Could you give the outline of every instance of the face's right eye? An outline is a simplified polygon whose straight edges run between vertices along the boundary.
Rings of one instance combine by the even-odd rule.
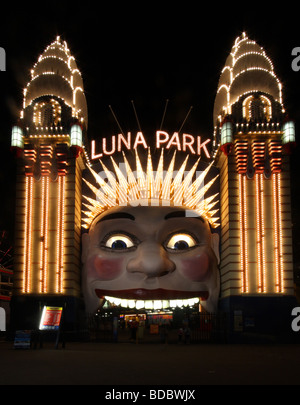
[[[195,246],[196,242],[192,236],[188,234],[184,233],[177,233],[179,234],[174,234],[168,241],[166,245],[166,247],[172,251],[182,251],[187,250]]]
[[[123,251],[130,248],[135,246],[134,242],[132,240],[129,236],[122,234],[114,234],[107,238],[105,242],[101,245],[112,250],[119,250],[117,251],[123,250]]]

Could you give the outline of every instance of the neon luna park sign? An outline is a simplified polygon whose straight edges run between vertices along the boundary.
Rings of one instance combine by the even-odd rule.
[[[207,158],[210,158],[210,154],[207,148],[207,146],[212,139],[207,139],[202,142],[201,137],[184,133],[180,135],[177,131],[171,135],[164,131],[158,130],[155,134],[155,145],[157,149],[164,148],[168,149],[175,148],[179,151],[186,152],[200,156],[203,152]],[[135,149],[139,146],[143,146],[146,150],[149,146],[142,132],[137,132],[135,136],[130,132],[127,132],[127,136],[123,134],[113,135],[108,143],[106,137],[98,141],[94,140],[91,141],[91,160],[99,159],[106,155],[112,155],[117,152],[121,152],[125,149],[130,150]]]

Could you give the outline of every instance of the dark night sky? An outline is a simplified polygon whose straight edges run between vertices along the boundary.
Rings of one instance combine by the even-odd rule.
[[[283,84],[284,106],[296,120],[296,126],[300,119],[299,97],[300,91],[300,72],[294,72],[291,67],[293,47],[300,46],[300,34],[295,3],[284,3],[284,8],[262,6],[262,2],[249,2],[251,9],[230,3],[225,7],[220,7],[218,2],[208,6],[206,2],[185,1],[181,2],[153,1],[127,2],[92,2],[86,1],[60,2],[34,3],[30,1],[20,5],[5,6],[0,29],[0,46],[6,50],[6,72],[0,72],[0,122],[0,169],[1,201],[0,228],[13,229],[14,162],[9,153],[11,127],[20,109],[22,101],[22,90],[29,79],[30,69],[44,49],[59,35],[66,40],[82,74],[88,106],[89,120],[89,139],[115,134],[119,131],[108,106],[111,105],[124,131],[134,131],[138,129],[131,103],[133,99],[144,134],[151,134],[159,127],[166,100],[170,99],[165,121],[170,132],[178,130],[192,105],[193,109],[187,121],[185,129],[189,133],[210,137],[213,132],[212,113],[219,76],[236,37],[246,30],[249,37],[263,47],[274,63],[275,72]],[[296,214],[300,199],[296,193],[299,170],[296,154],[292,159],[293,209]],[[300,222],[295,214],[294,229],[300,227]]]

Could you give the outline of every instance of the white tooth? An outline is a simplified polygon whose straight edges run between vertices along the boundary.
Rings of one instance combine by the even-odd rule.
[[[158,300],[154,301],[154,309],[161,309],[162,307],[162,302],[160,300],[156,301]]]
[[[143,300],[139,300],[137,301],[136,302],[136,309],[140,309],[145,307],[145,302]]]
[[[167,308],[171,305],[170,304],[168,300],[164,300],[163,302],[163,306],[162,304],[163,308]]]
[[[129,300],[128,303],[128,307],[131,308],[135,308],[135,301],[133,300]]]
[[[176,300],[176,306],[181,307],[183,306],[183,301],[181,300]]]
[[[176,307],[177,305],[177,301],[175,300],[170,300],[170,306],[172,307]]]
[[[188,306],[189,304],[189,303],[188,299],[186,299],[181,302],[183,302],[183,306]]]
[[[128,304],[128,301],[126,299],[122,299],[124,300],[121,300],[121,306],[126,308]]]
[[[146,301],[145,302],[145,308],[148,309],[153,309],[153,301],[152,300],[148,300]]]

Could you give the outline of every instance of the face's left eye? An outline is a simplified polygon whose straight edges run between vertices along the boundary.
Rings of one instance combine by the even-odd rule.
[[[189,249],[195,246],[196,245],[196,241],[195,240],[191,235],[183,233],[179,233],[171,236],[166,245],[167,248],[176,251],[181,251]]]
[[[114,234],[116,235],[111,235],[103,244],[103,246],[109,248],[113,250],[125,250],[135,246],[135,245],[133,241],[129,236],[122,234]]]

